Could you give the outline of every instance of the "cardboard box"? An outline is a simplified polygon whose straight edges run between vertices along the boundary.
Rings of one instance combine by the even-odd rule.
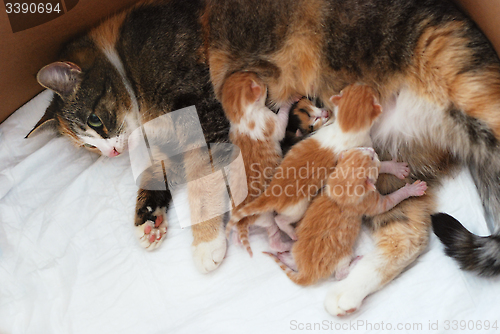
[[[36,80],[36,74],[40,68],[49,63],[56,60],[62,44],[75,36],[84,32],[109,15],[138,1],[136,0],[96,0],[28,1],[22,2],[28,5],[28,13],[8,14],[9,8],[16,12],[15,3],[9,0],[4,0],[0,8],[0,122],[42,90]],[[478,24],[495,46],[496,50],[500,55],[500,28],[498,21],[500,14],[500,0],[456,0],[464,10],[468,12]],[[29,11],[43,3],[45,12],[49,3],[54,10],[58,3],[60,12],[53,11],[49,14],[31,14]]]
[[[47,64],[56,60],[63,43],[84,32],[104,18],[138,1],[136,0],[86,0],[38,1],[4,0],[0,7],[0,122],[37,94],[44,89],[36,82],[36,75],[39,69]],[[27,4],[27,12],[23,14],[23,9],[21,4]],[[16,3],[20,4],[19,8],[20,13],[16,14],[17,8]],[[51,13],[46,12],[51,8]],[[9,16],[8,11],[13,11]],[[42,9],[44,13],[39,13]],[[55,9],[59,10],[58,14]]]

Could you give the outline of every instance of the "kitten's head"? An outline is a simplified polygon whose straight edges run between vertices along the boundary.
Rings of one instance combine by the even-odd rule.
[[[366,85],[356,84],[352,84],[343,89],[339,95],[332,96],[330,99],[336,107],[336,119],[343,132],[360,132],[369,130],[375,120],[382,112],[382,108],[377,99],[378,94],[374,89]]]
[[[221,93],[221,101],[227,117],[232,123],[237,124],[246,112],[249,106],[253,105],[256,107],[264,107],[266,102],[267,90],[266,86],[262,80],[253,72],[237,72],[230,75],[225,81]]]
[[[42,86],[51,90],[55,93],[52,101],[45,114],[28,136],[32,135],[45,129],[51,129],[70,138],[75,145],[84,147],[97,153],[111,157],[116,156],[126,150],[128,136],[137,123],[131,110],[133,106],[132,100],[122,79],[119,72],[89,38],[84,38],[68,46],[62,61],[56,62],[43,67],[38,73],[37,80]]]
[[[358,203],[370,193],[376,190],[375,184],[378,178],[380,166],[380,162],[377,153],[371,148],[366,148],[362,147],[348,150],[341,153],[335,170],[329,177],[328,184],[331,197],[335,199],[338,203],[353,205]]]
[[[317,130],[325,124],[329,120],[332,115],[332,112],[326,109],[317,107],[313,102],[306,97],[302,97],[299,101],[292,105],[289,116],[289,122],[287,128],[287,132],[291,132],[298,136],[301,136],[309,134]]]

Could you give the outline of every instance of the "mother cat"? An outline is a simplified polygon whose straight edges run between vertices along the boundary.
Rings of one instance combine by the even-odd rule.
[[[145,3],[111,18],[87,35],[69,44],[62,54],[61,61],[46,66],[38,74],[39,83],[57,93],[37,129],[52,128],[69,137],[78,145],[96,149],[109,156],[115,156],[124,150],[127,136],[136,126],[162,114],[195,104],[208,142],[228,141],[228,124],[217,101],[225,78],[236,71],[254,71],[268,84],[270,102],[279,107],[298,94],[316,96],[325,101],[350,83],[362,82],[379,89],[385,112],[371,134],[382,159],[398,158],[411,164],[412,177],[427,181],[431,189],[439,184],[439,179],[458,164],[468,165],[481,196],[486,212],[498,226],[500,222],[500,149],[500,62],[490,44],[473,23],[445,0],[284,0],[266,1],[244,0],[171,0]],[[387,284],[415,259],[426,246],[429,237],[430,215],[435,209],[431,190],[427,196],[407,200],[391,211],[364,222],[372,228],[376,244],[376,251],[363,257],[347,278],[333,286],[324,305],[330,313],[340,315],[354,311],[366,296]],[[195,261],[201,271],[210,271],[218,266],[225,253],[222,216],[193,226]],[[157,229],[162,232],[161,210],[171,198],[170,192],[141,190],[138,195],[136,225],[140,227],[149,219],[157,223],[145,230]],[[476,270],[481,271],[478,257],[488,257],[498,263],[500,254],[489,250],[499,246],[490,237],[491,245],[475,253]],[[379,179],[378,186],[381,193],[389,193],[402,186],[401,181],[389,176]],[[185,156],[187,174],[197,177],[198,167]],[[190,197],[200,189],[188,189]],[[500,269],[496,267],[490,274],[499,274]],[[132,117],[138,111],[141,119]]]

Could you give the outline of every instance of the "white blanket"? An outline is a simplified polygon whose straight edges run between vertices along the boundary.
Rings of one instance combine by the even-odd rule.
[[[0,125],[0,333],[78,333],[91,334],[132,333],[218,333],[381,332],[386,331],[424,333],[460,332],[462,328],[471,333],[491,333],[500,331],[500,280],[483,278],[461,271],[453,260],[445,256],[440,242],[432,235],[427,251],[406,271],[382,290],[368,297],[359,311],[345,318],[332,317],[322,308],[326,293],[335,282],[331,281],[305,288],[293,284],[273,261],[260,252],[268,249],[263,233],[250,236],[255,256],[251,259],[243,248],[231,245],[220,268],[207,275],[199,274],[193,264],[190,247],[192,237],[189,228],[181,229],[177,222],[171,222],[165,242],[157,251],[147,252],[139,246],[132,227],[137,187],[134,182],[127,154],[111,159],[97,156],[72,146],[67,139],[44,133],[29,139],[23,138],[41,117],[52,96],[50,92],[43,92]],[[447,181],[439,193],[439,209],[456,217],[473,233],[489,235],[477,192],[467,171]],[[360,243],[370,243],[366,235]]]

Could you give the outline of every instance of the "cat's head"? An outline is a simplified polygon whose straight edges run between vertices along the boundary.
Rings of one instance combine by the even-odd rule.
[[[370,193],[376,191],[375,184],[378,178],[380,166],[380,161],[376,152],[371,147],[361,147],[348,150],[341,153],[336,167],[334,171],[329,177],[328,184],[331,197],[335,199],[338,203],[354,205],[358,203]]]
[[[306,97],[302,97],[299,101],[293,104],[291,110],[290,109],[289,122],[287,128],[287,132],[292,132],[298,136],[301,136],[309,134],[319,129],[329,120],[333,113],[325,108],[321,108],[317,106],[310,100]]]
[[[336,120],[343,132],[361,132],[369,130],[376,119],[382,112],[382,108],[378,101],[378,94],[374,89],[369,86],[360,84],[352,84],[343,89],[339,95],[332,96],[330,99],[335,106],[336,112],[335,111]]]
[[[111,157],[117,156],[127,149],[127,140],[131,131],[137,127],[137,122],[133,111],[134,103],[118,70],[104,54],[94,44],[90,39],[84,38],[68,47],[62,61],[52,63],[42,68],[37,75],[37,79],[40,85],[53,91],[54,95],[53,99],[42,118],[27,136],[31,136],[43,130],[50,129],[68,137],[75,145],[84,147],[99,154]]]

